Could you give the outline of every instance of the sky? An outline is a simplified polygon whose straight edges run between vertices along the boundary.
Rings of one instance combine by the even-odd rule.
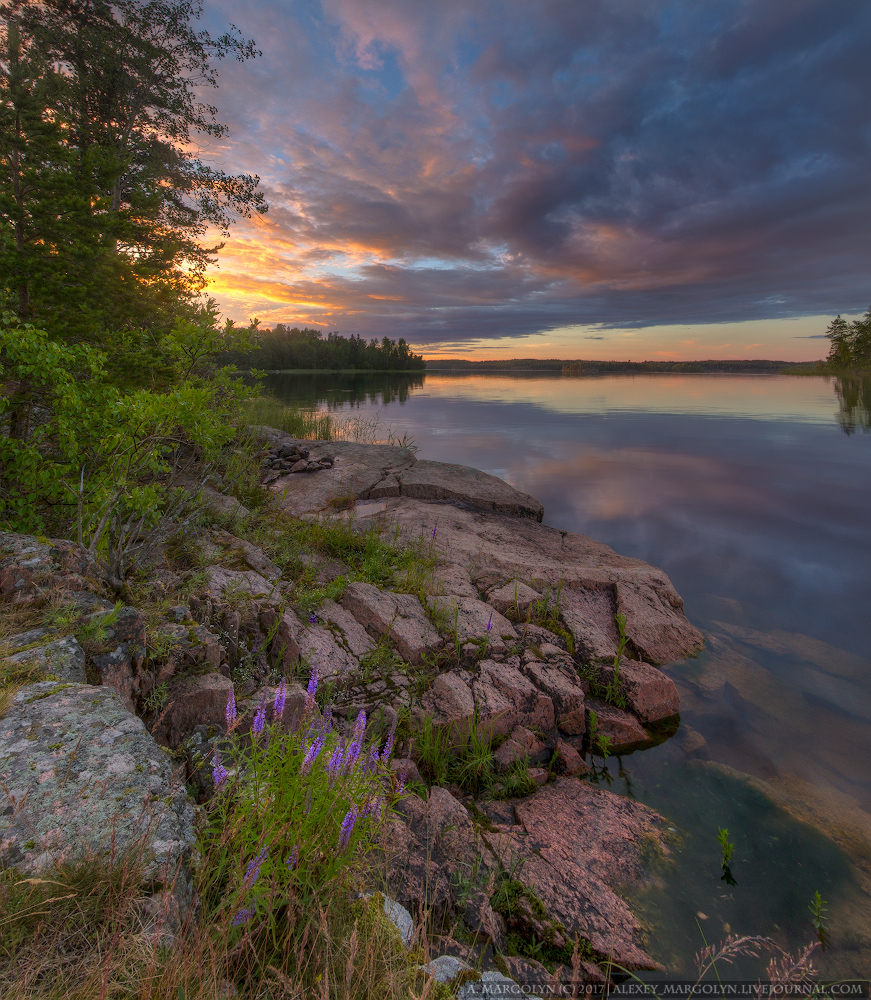
[[[809,360],[826,356],[825,328],[836,314],[857,317],[871,306],[871,2],[860,0],[443,0],[205,0],[201,25],[217,35],[232,22],[263,51],[256,61],[220,63],[220,89],[204,93],[230,132],[203,145],[202,160],[230,172],[259,174],[270,211],[234,226],[208,288],[227,316],[371,337],[403,337],[425,357],[643,359],[766,358]]]

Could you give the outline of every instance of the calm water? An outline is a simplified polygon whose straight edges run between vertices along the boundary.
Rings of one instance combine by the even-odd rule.
[[[666,570],[685,601],[687,616],[708,635],[708,649],[699,658],[667,668],[682,692],[682,726],[676,737],[660,747],[608,762],[599,780],[660,810],[675,827],[671,864],[659,865],[658,881],[635,902],[650,930],[649,949],[675,973],[692,974],[694,952],[729,933],[769,934],[793,948],[814,935],[808,905],[816,889],[828,900],[831,945],[818,962],[828,976],[868,975],[871,965],[871,445],[868,383],[782,376],[664,375],[575,378],[563,376],[435,373],[422,376],[270,375],[267,388],[287,401],[379,420],[397,436],[408,434],[419,446],[418,457],[471,465],[503,478],[543,502],[548,525],[585,533]],[[734,845],[735,888],[720,881],[718,827],[727,827]],[[708,762],[688,758],[683,749],[699,735],[707,742]],[[722,973],[755,973],[760,964],[745,960]]]

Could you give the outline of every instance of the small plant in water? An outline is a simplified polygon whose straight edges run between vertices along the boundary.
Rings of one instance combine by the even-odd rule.
[[[718,833],[717,838],[722,850],[722,871],[721,880],[725,881],[728,885],[736,886],[737,882],[734,878],[731,868],[731,862],[734,846],[729,840],[728,828],[718,828]]]

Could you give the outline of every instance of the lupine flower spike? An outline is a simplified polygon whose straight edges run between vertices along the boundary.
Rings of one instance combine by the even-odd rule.
[[[225,717],[227,725],[227,730],[231,729],[236,719],[236,706],[233,686],[231,686],[228,695],[225,711]]]
[[[266,711],[265,703],[261,702],[261,703],[256,712],[252,725],[252,731],[255,736],[260,736],[264,728]]]
[[[362,742],[366,726],[366,714],[364,710],[360,710],[356,718],[353,736],[354,742]]]
[[[397,719],[394,717],[381,758],[382,762],[387,762],[392,754],[394,748]]]
[[[318,620],[318,619],[317,615],[313,612],[312,612],[309,617],[309,623],[312,624],[316,624]]]
[[[489,617],[486,627],[487,632],[490,633],[492,629],[492,619],[493,615],[491,610]]]
[[[433,541],[436,537],[437,529],[437,521],[436,521],[432,530],[432,537]]]
[[[228,772],[222,765],[218,756],[216,755],[213,765],[212,772],[213,781],[216,789],[220,789],[224,784],[228,777]]]
[[[356,807],[353,805],[346,815],[341,826],[339,838],[339,849],[343,850],[347,847],[353,833],[358,816]]]
[[[286,684],[283,677],[276,692],[273,707],[273,721],[280,721],[284,713],[286,697]]]
[[[323,748],[325,736],[321,735],[314,741],[307,752],[300,769],[300,774],[308,774],[314,762]]]
[[[293,870],[297,863],[299,856],[299,849],[297,845],[294,845],[285,861],[285,864],[289,870]]]
[[[234,917],[232,921],[232,926],[237,927],[247,922],[253,915],[253,909],[241,909]]]
[[[314,702],[317,690],[318,682],[318,671],[316,666],[313,666],[307,688],[307,702],[312,703]]]
[[[246,869],[243,883],[246,888],[250,888],[256,881],[260,873],[260,869],[268,854],[268,847],[263,847],[253,859],[249,863]]]

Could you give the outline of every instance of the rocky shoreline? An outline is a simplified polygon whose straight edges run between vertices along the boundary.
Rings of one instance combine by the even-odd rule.
[[[172,936],[194,901],[192,877],[196,812],[213,792],[206,762],[222,738],[227,695],[234,686],[241,711],[250,713],[273,693],[277,675],[296,681],[313,666],[330,685],[338,725],[365,709],[373,730],[409,720],[392,766],[417,777],[416,730],[431,722],[456,747],[473,727],[494,741],[497,782],[485,795],[452,784],[405,796],[384,831],[390,897],[420,921],[426,912],[436,952],[522,981],[557,976],[569,941],[586,941],[581,973],[587,982],[604,982],[608,961],[632,970],[660,968],[645,949],[643,931],[620,892],[646,878],[642,856],[651,849],[667,854],[663,820],[653,810],[584,781],[598,753],[636,751],[675,732],[679,706],[677,688],[660,666],[699,652],[705,639],[684,617],[682,602],[664,572],[585,537],[545,526],[541,503],[492,476],[461,466],[419,460],[406,448],[296,440],[270,428],[256,428],[264,440],[263,480],[283,512],[308,521],[348,522],[357,532],[371,527],[420,553],[426,580],[397,577],[390,588],[356,580],[308,614],[290,604],[288,575],[261,548],[233,533],[233,520],[247,513],[237,500],[214,493],[210,501],[226,525],[202,530],[192,540],[204,565],[200,590],[155,621],[138,607],[115,604],[85,552],[71,542],[0,533],[0,601],[68,608],[90,631],[90,644],[49,625],[5,640],[6,659],[45,675],[18,690],[0,721],[0,863],[34,875],[59,858],[106,848],[109,830],[116,848],[147,833],[154,894],[148,933]],[[324,583],[342,575],[341,559],[313,551],[305,556]],[[518,953],[517,940],[537,941],[545,964]],[[505,872],[514,873],[512,906],[502,904]],[[304,690],[292,683],[287,704],[304,705]],[[509,778],[523,771],[522,795],[513,795]],[[157,565],[155,586],[174,574]]]

